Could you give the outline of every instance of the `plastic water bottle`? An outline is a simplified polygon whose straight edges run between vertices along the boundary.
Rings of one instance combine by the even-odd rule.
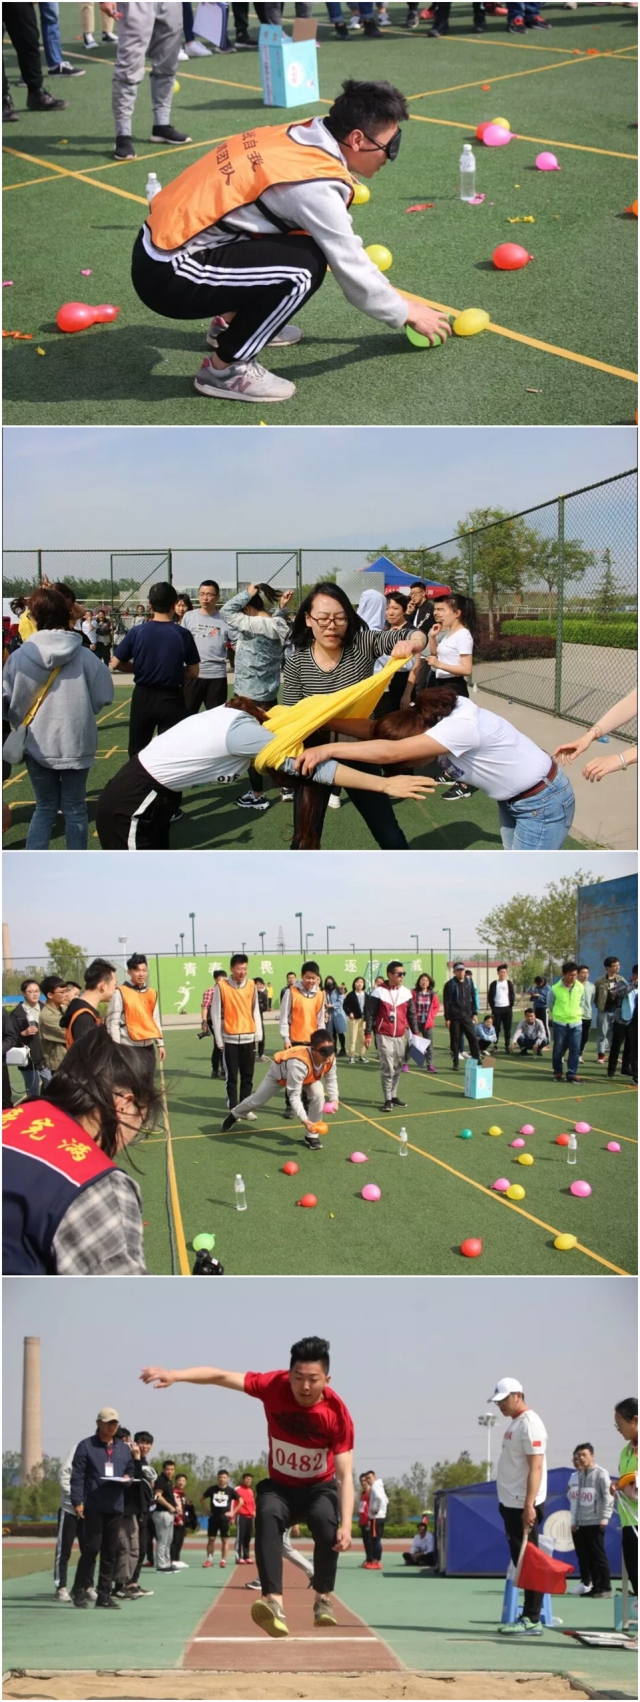
[[[234,1181],[234,1189],[236,1201],[236,1207],[239,1212],[245,1211],[247,1208],[245,1185],[241,1174],[236,1174]]]
[[[399,1154],[401,1158],[406,1158],[408,1154],[408,1138],[406,1128],[402,1127],[399,1134]]]
[[[567,1163],[575,1165],[577,1161],[577,1148],[578,1144],[575,1132],[572,1132],[569,1137],[567,1149]]]
[[[460,178],[460,199],[466,202],[473,201],[476,191],[476,163],[471,144],[464,144],[459,164]]]
[[[161,185],[155,172],[150,172],[147,181],[145,189],[146,202],[150,205],[154,197],[161,189]]]

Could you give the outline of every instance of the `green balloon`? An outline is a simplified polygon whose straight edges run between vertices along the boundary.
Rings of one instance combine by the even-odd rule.
[[[192,1244],[193,1248],[196,1252],[201,1251],[213,1252],[215,1245],[215,1236],[212,1234],[203,1233],[196,1236],[193,1240]]]
[[[418,332],[411,326],[406,324],[406,332],[408,339],[414,346],[422,348],[430,348],[442,346],[443,341],[447,341],[450,339],[443,339],[437,334],[432,341]],[[452,323],[451,318],[448,322]]]
[[[460,1138],[467,1140],[471,1138],[473,1133],[470,1129],[464,1129],[461,1133]]]

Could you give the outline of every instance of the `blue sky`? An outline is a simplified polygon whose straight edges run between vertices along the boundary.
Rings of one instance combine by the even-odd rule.
[[[387,541],[397,547],[438,542],[453,535],[458,520],[475,506],[498,506],[514,512],[636,465],[636,433],[632,427],[538,428],[308,428],[295,432],[259,427],[244,430],[165,428],[7,428],[4,433],[4,548],[177,548],[360,547]]]
[[[148,952],[172,952],[182,930],[190,942],[189,911],[196,911],[196,949],[231,949],[242,940],[259,950],[259,929],[266,932],[266,948],[274,950],[281,923],[288,949],[296,946],[300,934],[295,912],[303,912],[305,931],[313,932],[315,950],[323,945],[327,923],[335,926],[331,948],[355,945],[406,950],[417,931],[421,950],[447,948],[446,927],[452,927],[452,949],[468,949],[477,943],[476,923],[484,915],[518,891],[540,896],[549,883],[579,870],[607,879],[637,872],[637,855],[623,852],[541,853],[533,861],[527,853],[500,854],[496,852],[405,854],[400,871],[392,853],[322,853],[313,862],[284,853],[175,852],[168,855],[142,854],[125,865],[117,852],[91,856],[62,852],[31,853],[27,893],[22,857],[4,856],[5,907],[14,958],[39,962],[47,939],[62,934],[90,952],[117,952],[119,934]]]
[[[483,1458],[484,1436],[477,1423],[500,1376],[516,1376],[548,1429],[550,1464],[569,1464],[573,1447],[588,1436],[602,1465],[616,1468],[621,1444],[612,1424],[614,1403],[636,1392],[636,1280],[604,1278],[474,1278],[329,1278],[269,1279],[267,1304],[257,1304],[253,1278],[227,1278],[221,1283],[190,1285],[187,1305],[183,1284],[176,1278],[32,1281],[13,1277],[4,1281],[4,1448],[19,1448],[23,1336],[42,1337],[44,1449],[58,1456],[91,1431],[99,1405],[113,1404],[130,1428],[151,1428],[160,1450],[248,1458],[265,1446],[265,1421],[260,1403],[219,1389],[181,1386],[155,1393],[137,1380],[143,1365],[191,1366],[205,1363],[236,1370],[286,1367],[290,1343],[307,1333],[323,1334],[331,1341],[333,1382],[354,1415],[358,1469],[374,1465],[384,1476],[402,1474],[416,1458],[428,1465],[467,1449],[475,1460]],[[500,1419],[493,1434],[494,1460],[504,1423]]]

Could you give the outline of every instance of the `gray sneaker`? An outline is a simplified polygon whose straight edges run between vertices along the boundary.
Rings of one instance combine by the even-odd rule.
[[[194,382],[195,389],[200,393],[215,399],[228,399],[237,402],[246,402],[264,404],[289,400],[295,393],[296,385],[269,372],[256,361],[235,362],[223,369],[215,369],[209,358],[205,357]]]
[[[292,322],[286,324],[278,330],[267,346],[292,346],[301,342],[303,335],[302,330]],[[219,335],[228,328],[223,316],[215,316],[211,321],[206,339],[207,344],[210,348],[217,349]]]

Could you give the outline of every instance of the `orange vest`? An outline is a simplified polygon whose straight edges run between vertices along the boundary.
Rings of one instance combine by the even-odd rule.
[[[311,999],[294,986],[291,990],[289,1033],[292,1042],[309,1042],[313,1033],[317,1031],[319,1024],[319,1019],[324,1007],[324,993],[319,989]]]
[[[127,1031],[132,1041],[145,1041],[163,1038],[154,1018],[154,1012],[156,1001],[156,992],[150,988],[139,990],[123,984],[118,989],[122,997]]]
[[[65,1031],[66,1037],[66,1049],[69,1049],[74,1043],[73,1033],[72,1032],[75,1021],[80,1015],[89,1014],[84,1006],[83,1009],[74,1013],[71,1017]],[[102,1025],[102,1020],[96,1011],[94,1014],[95,1021],[98,1026]]]
[[[288,124],[249,130],[228,138],[185,170],[154,197],[146,222],[154,245],[165,252],[175,250],[241,207],[256,203],[264,192],[275,186],[317,180],[332,180],[348,183],[351,201],[354,190],[352,176],[343,162],[321,148],[293,141]]]
[[[217,985],[220,993],[222,1014],[222,1026],[227,1035],[256,1033],[254,1013],[255,985],[253,980],[248,979],[244,986],[240,987],[232,981],[219,981]]]
[[[278,1064],[285,1064],[290,1058],[298,1058],[307,1065],[307,1074],[303,1086],[308,1086],[319,1080],[331,1070],[334,1062],[333,1056],[324,1062],[320,1071],[316,1072],[310,1058],[309,1048],[305,1046],[292,1046],[274,1055],[274,1061]],[[280,1086],[286,1086],[286,1072],[282,1072],[280,1079]]]

